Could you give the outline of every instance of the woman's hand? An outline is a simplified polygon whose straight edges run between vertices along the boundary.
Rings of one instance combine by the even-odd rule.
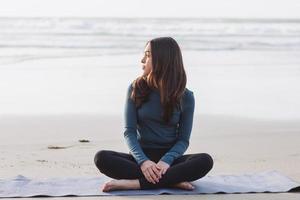
[[[147,180],[152,183],[155,184],[157,183],[155,182],[159,182],[159,180],[161,177],[160,169],[155,162],[154,162],[150,160],[147,160],[142,163],[141,168],[142,172]]]
[[[159,161],[156,165],[160,170],[160,177],[164,174],[165,174],[167,170],[170,166],[170,165],[163,161]]]

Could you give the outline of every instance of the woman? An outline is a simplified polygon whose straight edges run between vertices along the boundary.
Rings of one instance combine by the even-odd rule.
[[[145,54],[141,61],[143,66],[144,73],[130,84],[128,88],[125,109],[125,129],[124,136],[130,151],[129,154],[125,153],[107,150],[98,151],[95,156],[94,161],[100,172],[116,180],[112,180],[104,184],[102,191],[106,192],[114,190],[131,189],[151,189],[163,187],[175,187],[187,190],[191,190],[195,187],[189,182],[194,181],[206,175],[213,168],[213,159],[206,153],[189,154],[183,155],[189,145],[189,141],[193,122],[194,106],[195,102],[193,92],[186,88],[186,74],[184,69],[180,47],[174,39],[170,37],[160,37],[148,41],[145,48]]]

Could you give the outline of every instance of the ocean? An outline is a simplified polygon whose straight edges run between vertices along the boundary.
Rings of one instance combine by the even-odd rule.
[[[0,63],[2,64],[34,59],[63,57],[72,56],[97,56],[106,55],[133,54],[140,53],[146,41],[154,37],[167,36],[174,37],[181,45],[182,49],[187,50],[203,51],[246,50],[271,51],[300,51],[300,20],[275,20],[270,19],[266,20],[236,19],[137,19],[107,18],[0,18]]]
[[[140,61],[146,41],[156,37],[170,36],[177,40],[182,50],[184,62],[188,77],[188,87],[194,91],[196,100],[196,114],[206,114],[229,115],[269,119],[300,119],[300,19],[281,20],[277,19],[178,19],[174,18],[166,19],[152,18],[138,19],[108,18],[0,18],[0,116],[10,115],[85,114],[100,114],[123,115],[125,95],[128,84],[142,72]]]

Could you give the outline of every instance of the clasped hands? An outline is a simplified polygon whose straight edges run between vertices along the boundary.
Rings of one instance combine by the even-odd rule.
[[[150,160],[145,160],[140,167],[146,179],[150,182],[154,184],[158,183],[160,178],[161,178],[163,174],[165,174],[167,170],[170,166],[170,165],[163,161],[158,161],[160,162],[156,163]]]

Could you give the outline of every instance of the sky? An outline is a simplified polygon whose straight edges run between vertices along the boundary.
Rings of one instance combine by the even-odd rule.
[[[295,18],[300,19],[300,0],[0,0],[0,17],[138,17],[143,18],[154,17],[187,18],[191,17],[196,18],[284,18]]]

